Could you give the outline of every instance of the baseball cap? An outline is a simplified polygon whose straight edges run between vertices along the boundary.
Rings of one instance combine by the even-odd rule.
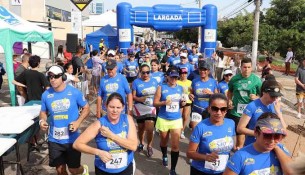
[[[182,53],[181,52],[180,57],[184,57],[187,58],[187,53]]]
[[[55,66],[51,66],[47,72],[47,74],[52,73],[55,75],[61,74],[65,73],[63,71],[63,69],[62,69],[57,65]]]
[[[185,68],[180,68],[180,73],[188,73],[187,69]]]
[[[106,62],[106,69],[112,69],[116,67],[117,65],[116,60],[110,59]]]
[[[266,92],[267,93],[272,97],[277,97],[282,96],[284,95],[280,92],[280,88],[281,88],[277,81],[271,80],[266,81],[264,82],[264,86],[262,86],[262,92]]]
[[[179,73],[177,69],[178,68],[169,68],[168,73],[167,75],[171,77],[179,77]]]
[[[227,68],[224,72],[224,75],[233,74],[232,70],[228,69]]]
[[[128,53],[129,56],[134,56],[136,55],[132,52]]]
[[[259,127],[260,131],[263,133],[268,134],[280,134],[285,135],[287,134],[280,120],[281,119],[276,118],[272,118],[268,117],[268,118],[259,119],[257,122],[255,127]]]
[[[198,62],[198,67],[199,69],[202,68],[210,70],[210,66],[205,62],[207,61],[201,60],[199,61]]]
[[[113,55],[111,56],[115,56],[116,55],[114,50],[109,50],[107,54],[109,56]],[[110,55],[110,54],[111,54],[111,55]]]

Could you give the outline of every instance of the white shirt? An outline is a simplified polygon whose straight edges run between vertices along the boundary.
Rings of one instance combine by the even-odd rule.
[[[292,51],[288,51],[286,55],[285,62],[291,62],[292,61],[293,53]]]
[[[66,81],[64,82],[68,85],[74,86],[73,85],[73,83],[75,79],[75,76],[71,74],[65,73],[67,77]]]

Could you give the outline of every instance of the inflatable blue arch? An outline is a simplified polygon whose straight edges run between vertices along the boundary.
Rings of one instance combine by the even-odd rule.
[[[117,23],[119,46],[123,52],[127,53],[127,50],[130,46],[130,42],[133,41],[133,35],[134,35],[132,26],[147,27],[152,28],[158,31],[178,31],[183,28],[202,27],[201,48],[200,52],[204,54],[206,57],[210,57],[215,50],[216,46],[217,12],[217,7],[213,5],[206,5],[201,8],[203,9],[195,8],[183,8],[179,5],[156,5],[152,7],[138,7],[132,8],[131,4],[124,2],[117,4]]]

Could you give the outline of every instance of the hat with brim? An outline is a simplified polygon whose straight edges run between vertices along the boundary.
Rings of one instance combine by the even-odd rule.
[[[65,73],[61,70],[64,70],[62,69],[57,65],[55,66],[51,66],[47,72],[47,75],[51,73],[55,75],[61,74]]]
[[[210,70],[210,66],[208,65],[206,61],[202,60],[201,59],[198,63],[198,68],[201,69],[205,69]]]
[[[287,134],[280,120],[281,119],[275,118],[264,118],[259,120],[258,120],[256,124],[255,128],[258,127],[261,132],[265,134],[278,134],[287,135]]]
[[[116,60],[110,59],[106,62],[106,69],[114,69],[117,65]]]
[[[279,87],[275,87],[273,88],[268,88],[264,89],[264,92],[268,93],[271,97],[279,97],[284,95],[280,92],[280,88]]]
[[[172,69],[168,74],[169,77],[179,77],[179,73],[176,69]]]
[[[225,70],[223,74],[225,75],[232,74],[233,74],[232,70],[228,69],[226,70]]]

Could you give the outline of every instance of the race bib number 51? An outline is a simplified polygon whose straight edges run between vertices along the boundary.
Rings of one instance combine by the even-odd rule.
[[[112,155],[112,159],[108,162],[106,164],[106,168],[109,169],[117,169],[122,168],[127,166],[127,152],[122,153],[110,154]]]
[[[217,161],[211,162],[205,161],[205,165],[204,168],[209,169],[216,171],[223,171],[226,167],[229,156],[230,155],[219,155],[219,159],[215,160]]]

